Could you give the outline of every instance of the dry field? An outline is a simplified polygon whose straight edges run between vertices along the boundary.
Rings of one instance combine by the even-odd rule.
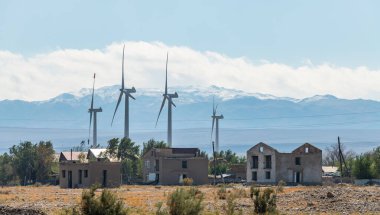
[[[349,185],[338,185],[334,186],[307,186],[285,187],[283,193],[278,194],[277,206],[281,214],[380,214],[380,186],[374,186],[362,187]],[[23,187],[18,187],[6,187],[0,188],[0,206],[9,206],[15,208],[29,208],[40,209],[44,211],[48,214],[55,214],[63,208],[75,206],[80,200],[82,189],[61,189],[57,186]],[[167,196],[178,187],[166,186],[123,186],[112,190],[125,202],[126,206],[130,207],[133,214],[154,214],[157,202],[166,202]],[[219,188],[210,186],[200,186],[199,189],[205,194],[205,199],[203,203],[206,214],[224,214],[224,209],[226,205],[226,200],[219,199],[217,192]],[[243,210],[243,214],[252,214],[253,208],[252,200],[249,197],[249,187],[245,187],[240,185],[231,185],[227,190],[228,194],[235,193],[237,197],[236,201],[236,209]],[[329,191],[332,195],[328,196]]]

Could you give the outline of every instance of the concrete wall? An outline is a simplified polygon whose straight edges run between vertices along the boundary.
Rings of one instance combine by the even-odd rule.
[[[247,172],[246,176],[247,178],[247,182],[269,183],[275,183],[276,181],[276,163],[277,151],[272,148],[269,146],[263,143],[259,143],[247,151]],[[272,163],[270,169],[266,169],[265,166],[266,165],[265,160],[265,156],[267,155],[271,155],[271,159]],[[258,156],[258,168],[256,169],[252,168],[253,163],[252,158],[252,156]],[[253,172],[256,171],[257,173],[257,181],[253,181],[252,178],[252,172]],[[270,179],[266,179],[266,172],[270,172]],[[260,152],[260,151],[260,147],[262,147],[264,151]]]
[[[59,171],[60,179],[60,188],[69,188],[69,171],[73,172],[72,173],[72,188],[89,187],[94,184],[98,183],[98,184],[102,185],[103,179],[103,170],[107,170],[107,187],[115,187],[120,185],[121,181],[120,175],[121,173],[121,162],[97,162],[81,163],[65,162],[61,162],[59,166],[60,172]],[[82,184],[79,184],[79,170],[82,170]],[[84,174],[85,170],[89,171],[88,172],[88,176],[86,178]],[[63,169],[65,172],[65,177],[63,177],[62,173]]]
[[[160,169],[159,173],[160,175],[160,179],[159,183],[163,185],[175,185],[180,183],[179,179],[181,175],[186,174],[187,178],[193,178],[193,185],[200,185],[208,183],[208,159],[199,157],[197,158],[183,158],[179,159],[169,158],[164,158],[160,159],[161,163],[160,164]],[[187,168],[182,168],[182,161],[187,161]]]
[[[208,159],[203,157],[195,157],[195,154],[177,153],[173,154],[171,149],[152,149],[143,155],[143,178],[144,182],[151,182],[148,179],[149,174],[159,174],[159,179],[158,183],[164,185],[176,185],[180,184],[180,175],[186,174],[187,178],[192,178],[195,185],[206,184],[208,183]],[[182,168],[182,161],[187,160],[187,168],[185,169]],[[159,165],[159,169],[157,172],[156,165],[156,160],[158,160]]]
[[[288,183],[295,183],[295,177],[297,172],[299,172],[300,178],[300,183],[305,184],[322,184],[322,151],[308,143],[304,144],[296,149],[291,153],[280,153],[263,143],[259,143],[247,151],[247,182],[252,182],[252,171],[257,171],[257,183],[277,183],[282,180]],[[271,180],[265,179],[265,173],[268,169],[264,169],[265,159],[265,155],[272,155],[272,159]],[[255,155],[259,157],[259,169],[252,169],[252,156]],[[295,158],[300,157],[300,165],[296,165]],[[259,151],[260,147],[263,147],[264,151],[262,152]]]
[[[304,144],[292,152],[294,169],[302,172],[302,183],[309,184],[318,184],[322,183],[322,151],[319,149],[309,144]],[[295,164],[294,158],[296,157],[300,157],[301,159],[301,165],[297,166]],[[308,148],[308,152],[306,152],[306,148]]]

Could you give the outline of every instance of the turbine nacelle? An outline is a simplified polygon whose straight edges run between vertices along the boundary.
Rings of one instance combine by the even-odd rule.
[[[92,108],[88,109],[88,111],[89,113],[94,112],[102,112],[102,108],[101,107],[99,108]]]

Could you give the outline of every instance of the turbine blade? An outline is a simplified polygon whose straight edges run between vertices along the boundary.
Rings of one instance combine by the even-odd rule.
[[[157,126],[158,120],[162,111],[163,108],[165,104],[166,98],[165,96],[162,102],[160,110],[157,118],[155,128]]]
[[[175,108],[176,106],[172,100],[171,103]]]
[[[120,103],[122,98],[123,92],[121,92],[119,96],[117,104],[115,109],[111,123],[111,127],[112,126],[116,112]]]
[[[217,115],[216,114],[215,104],[214,97],[213,98],[213,116]]]
[[[91,109],[93,109],[93,105],[94,95],[94,89],[95,81],[96,73],[94,73],[94,77],[92,78],[94,78],[93,83],[92,99],[91,100]]]
[[[166,74],[165,87],[165,95],[167,95],[167,90],[168,92],[167,87],[167,75],[168,61],[168,51],[167,53],[166,67]]]
[[[130,94],[127,95],[134,100],[136,100],[135,97],[134,97]]]
[[[125,43],[123,47],[123,51],[122,66],[122,82],[121,87],[124,91],[124,55]]]

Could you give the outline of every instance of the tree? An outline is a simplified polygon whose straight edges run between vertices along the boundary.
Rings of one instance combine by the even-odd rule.
[[[17,174],[24,184],[29,180],[35,181],[36,177],[36,147],[29,141],[25,141],[16,146],[16,145],[12,146],[10,149],[10,154],[13,158],[13,165],[15,169]]]
[[[376,148],[375,148],[372,153],[373,172],[374,176],[374,177],[379,178],[380,178],[380,146]]]
[[[0,182],[2,185],[6,185],[9,182],[13,180],[14,180],[14,170],[12,164],[12,157],[10,156],[6,153],[2,154],[4,155],[0,155]]]
[[[41,141],[37,144],[33,144],[29,141],[26,141],[19,144],[20,145],[15,145],[10,148],[10,154],[12,158],[13,163],[13,167],[18,176],[24,184],[28,181],[35,182],[38,180],[40,181],[48,179],[50,173],[52,168],[54,157],[54,151],[52,143],[49,141],[45,142]]]
[[[122,138],[119,142],[119,138],[114,138],[108,141],[107,152],[106,152],[108,155],[116,157],[121,160],[122,166],[122,173],[127,175],[130,177],[136,177],[138,174],[138,169],[140,161],[139,156],[140,149],[138,145],[135,145],[135,142],[128,138]]]
[[[38,145],[37,144],[35,145],[36,149],[36,181],[40,181],[48,179],[49,176],[51,172],[52,166],[54,159],[54,155],[55,151],[54,151],[52,143],[50,141],[44,142],[45,141],[40,141]]]
[[[369,153],[367,153],[357,156],[354,164],[353,175],[358,179],[370,179],[374,178],[374,173],[370,170],[372,169],[371,165],[372,165],[371,157]]]
[[[106,152],[109,156],[113,157],[117,157],[118,154],[119,140],[118,138],[113,138],[108,141],[108,143],[107,152]]]
[[[335,143],[328,147],[327,147],[325,151],[326,153],[324,156],[322,163],[327,166],[339,166],[339,147],[338,143]],[[345,144],[341,143],[341,149],[343,156],[343,157],[346,161],[351,159],[355,158],[355,154],[354,152],[350,150],[346,150]]]
[[[144,142],[143,144],[143,148],[141,156],[142,155],[143,155],[151,149],[154,148],[168,148],[168,145],[163,141],[157,141],[153,139],[149,139],[151,140],[148,140],[148,142]]]

